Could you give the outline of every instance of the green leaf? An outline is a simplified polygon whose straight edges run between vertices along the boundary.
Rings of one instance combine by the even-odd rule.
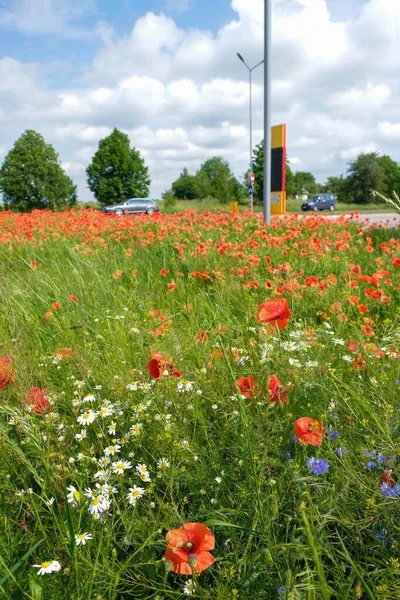
[[[4,584],[14,572],[22,566],[22,565],[29,557],[35,550],[38,546],[42,544],[44,540],[44,538],[36,542],[34,546],[29,549],[26,553],[16,564],[11,567],[9,571],[0,581],[0,586],[4,585]]]
[[[238,529],[250,535],[252,535],[256,537],[263,538],[264,536],[260,533],[256,531],[246,528],[230,523],[226,522],[216,519],[210,519],[203,523],[206,526],[216,526],[229,527],[233,528]]]
[[[75,547],[75,536],[73,524],[69,505],[67,498],[67,495],[65,490],[64,489],[64,494],[66,510],[66,516],[69,534],[70,539],[70,543],[69,543],[71,555],[74,553]]]

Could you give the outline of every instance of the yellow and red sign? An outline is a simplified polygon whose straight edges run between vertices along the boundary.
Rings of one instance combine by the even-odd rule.
[[[271,127],[271,214],[275,215],[284,214],[286,211],[286,124]]]

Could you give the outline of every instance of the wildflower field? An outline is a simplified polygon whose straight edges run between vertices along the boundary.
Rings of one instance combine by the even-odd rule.
[[[400,331],[399,327],[400,263],[400,230],[370,229],[344,216],[335,221],[319,215],[288,215],[267,228],[259,216],[232,217],[226,213],[189,211],[172,215],[115,218],[90,210],[56,214],[36,211],[28,215],[0,214],[0,598],[33,600],[150,599],[254,600],[400,599]]]

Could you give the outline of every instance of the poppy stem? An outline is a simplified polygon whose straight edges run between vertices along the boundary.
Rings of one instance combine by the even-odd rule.
[[[302,519],[312,557],[319,582],[319,588],[323,600],[330,600],[331,597],[322,564],[320,560],[319,556],[313,535],[311,526],[306,513],[306,505],[304,501],[298,503],[297,512]]]

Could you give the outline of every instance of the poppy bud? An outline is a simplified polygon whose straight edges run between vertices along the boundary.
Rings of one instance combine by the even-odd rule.
[[[196,567],[198,560],[198,556],[195,554],[189,554],[188,559],[188,563],[190,567],[194,570]]]
[[[173,564],[174,563],[170,560],[168,560],[164,559],[164,568],[167,573],[171,571]]]

